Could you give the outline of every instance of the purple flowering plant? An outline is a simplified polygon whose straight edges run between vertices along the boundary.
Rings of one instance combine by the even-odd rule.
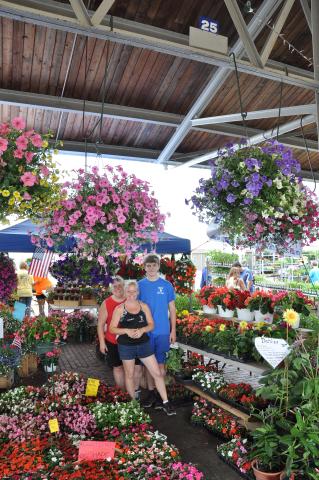
[[[230,145],[226,146],[217,159],[213,162],[210,179],[201,179],[195,193],[190,200],[192,210],[199,220],[207,223],[214,222],[220,224],[222,232],[228,236],[231,243],[251,247],[264,248],[271,245],[276,245],[278,251],[288,250],[299,241],[303,245],[307,245],[316,240],[319,232],[319,210],[316,196],[304,186],[299,175],[301,168],[299,162],[294,158],[291,150],[275,141],[262,146],[254,146],[244,147],[237,150]]]
[[[16,289],[17,285],[17,277],[13,261],[7,254],[1,252],[0,255],[0,301],[7,301],[11,295]]]

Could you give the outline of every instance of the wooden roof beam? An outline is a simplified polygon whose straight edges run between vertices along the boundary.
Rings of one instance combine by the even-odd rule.
[[[309,114],[313,114],[315,109],[315,104],[309,104],[307,105],[301,105],[261,110],[257,111],[245,112],[246,115],[245,120],[253,120],[260,119],[277,117],[280,115],[281,117],[290,116]],[[242,121],[242,113],[237,113],[235,114],[230,114],[218,116],[202,118],[192,120],[192,126],[197,126],[201,125],[225,123],[231,122]]]
[[[311,17],[311,14],[309,6],[308,0],[300,0],[301,5],[307,22],[309,28],[312,33]]]
[[[91,21],[92,25],[97,26],[101,24],[104,18],[112,6],[114,4],[115,0],[103,0],[102,2],[93,15],[92,14]]]
[[[246,23],[242,15],[236,0],[224,0],[226,6],[232,19],[239,36],[246,51],[249,59],[251,63],[258,67],[263,68],[264,65],[258,52],[254,42],[247,27]]]
[[[91,26],[92,24],[87,10],[83,2],[83,0],[69,0],[69,1],[74,12],[80,24],[80,25],[87,26]]]
[[[273,28],[270,33],[268,38],[262,49],[260,57],[263,65],[265,65],[276,42],[279,35],[288,16],[291,10],[295,0],[286,0],[276,20]]]

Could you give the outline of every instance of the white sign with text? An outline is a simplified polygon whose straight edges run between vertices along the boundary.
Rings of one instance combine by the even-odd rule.
[[[0,317],[0,339],[4,337],[4,330],[3,326],[4,322],[3,323],[3,318]]]
[[[289,355],[290,351],[290,347],[288,343],[283,339],[272,338],[266,337],[255,337],[255,346],[257,350],[264,359],[274,368],[275,368]]]

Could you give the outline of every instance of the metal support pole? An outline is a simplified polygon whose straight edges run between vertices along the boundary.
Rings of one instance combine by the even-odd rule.
[[[319,79],[319,0],[311,0],[311,12],[312,34],[313,57],[314,73],[314,79],[317,80]],[[317,132],[318,136],[318,151],[319,149],[319,91],[317,90],[315,91],[316,109]]]

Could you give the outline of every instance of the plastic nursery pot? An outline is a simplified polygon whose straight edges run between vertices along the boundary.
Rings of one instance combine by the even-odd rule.
[[[287,474],[284,472],[283,471],[280,477],[280,480],[295,480],[295,474],[293,473],[292,472],[288,478]]]
[[[257,461],[255,458],[252,463],[252,467],[256,480],[282,480],[282,474],[284,473],[283,471],[271,473],[258,470],[257,465]]]
[[[203,305],[203,312],[207,314],[215,314],[217,313],[217,309],[212,307],[210,307],[207,305]]]

